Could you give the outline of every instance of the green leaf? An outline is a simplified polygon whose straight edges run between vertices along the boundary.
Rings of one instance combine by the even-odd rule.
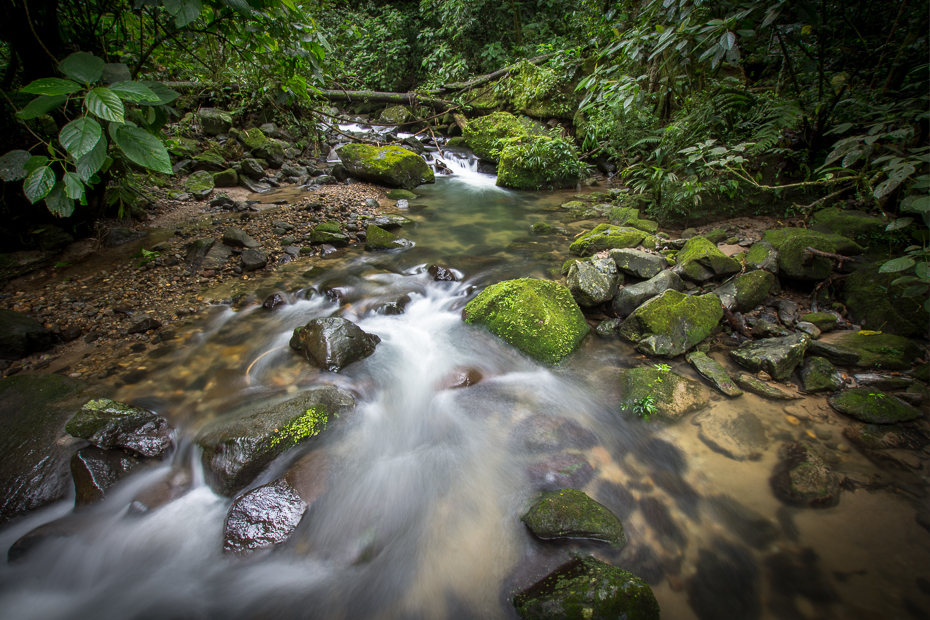
[[[913,222],[913,218],[908,217],[898,218],[887,225],[885,230],[890,232],[891,231],[900,230],[905,228]]]
[[[915,269],[915,273],[917,277],[923,280],[930,280],[930,263],[922,262],[917,265]]]
[[[222,0],[223,4],[232,8],[245,15],[250,15],[252,10],[251,6],[250,6],[246,0]]]
[[[117,129],[115,140],[117,144],[128,158],[135,163],[149,169],[167,174],[173,174],[168,153],[163,144],[159,139],[142,129],[126,126],[122,126]]]
[[[40,167],[45,166],[49,162],[49,158],[45,156],[32,156],[24,165],[27,175],[31,173]]]
[[[20,150],[13,150],[0,157],[0,178],[5,182],[17,181],[26,178],[29,171],[25,168],[25,164],[30,160],[32,156],[28,151]]]
[[[892,281],[890,286],[895,286],[903,284],[908,284],[919,281],[919,278],[914,276],[907,275],[898,278]]]
[[[906,289],[902,294],[903,297],[915,297],[926,293],[928,289],[928,284],[917,284],[919,285],[914,285]]]
[[[924,195],[925,196],[914,197],[910,200],[902,204],[902,210],[917,212],[922,213],[930,212],[930,196]]]
[[[915,265],[915,261],[909,257],[902,257],[890,260],[885,262],[879,269],[879,273],[894,273],[904,271]]]
[[[165,105],[170,103],[177,99],[180,95],[179,93],[167,87],[162,83],[154,81],[146,81],[141,83],[146,86],[159,98],[159,102],[148,102],[142,101],[139,105],[153,105],[151,106]]]
[[[100,125],[93,118],[81,117],[64,126],[59,133],[59,141],[69,154],[76,160],[92,150],[103,135],[103,131]]]
[[[89,111],[104,120],[120,123],[124,122],[124,107],[122,102],[116,94],[106,87],[97,87],[90,91],[85,98],[85,103]]]
[[[83,182],[88,183],[101,167],[107,158],[107,141],[102,139],[95,145],[94,149],[83,156],[77,162],[76,167],[78,176]]]
[[[81,90],[82,86],[73,81],[59,78],[43,78],[34,81],[19,91],[23,93],[39,95],[67,95]]]
[[[85,190],[84,185],[81,179],[76,173],[70,172],[65,172],[63,180],[64,180],[65,192],[68,197],[74,200],[80,199],[83,195]]]
[[[95,82],[101,78],[105,64],[104,60],[86,52],[76,52],[64,59],[58,66],[59,71],[72,79],[89,84]]]
[[[179,5],[178,9],[175,13],[175,23],[178,28],[182,28],[198,18],[202,9],[201,0],[168,0],[164,3],[167,8],[169,3]]]
[[[38,97],[32,101],[21,111],[16,114],[19,119],[27,120],[37,118],[62,105],[68,98],[64,95],[56,95],[50,96],[44,95]]]
[[[735,43],[736,39],[736,34],[730,31],[722,33],[719,43],[719,45],[727,50],[732,49]]]
[[[54,171],[47,166],[42,166],[31,172],[24,182],[24,192],[27,198],[33,204],[48,195],[54,186],[56,179]]]
[[[74,202],[65,192],[64,182],[57,182],[45,198],[45,202],[50,212],[59,217],[69,217],[74,211]]]
[[[130,81],[126,81],[110,85],[110,90],[123,100],[135,102],[160,102],[160,98],[147,86],[141,83]]]

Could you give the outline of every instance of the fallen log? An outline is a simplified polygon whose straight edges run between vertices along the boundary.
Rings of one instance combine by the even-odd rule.
[[[396,104],[413,106],[421,105],[437,109],[446,109],[456,106],[455,102],[439,98],[424,96],[414,92],[408,93],[381,92],[368,90],[358,91],[331,90],[320,90],[318,95],[330,101],[341,101],[352,102],[361,101]]]

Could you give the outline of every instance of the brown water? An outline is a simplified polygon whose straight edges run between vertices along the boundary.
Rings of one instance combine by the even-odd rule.
[[[930,608],[930,534],[915,522],[915,506],[927,501],[927,484],[915,471],[881,470],[843,440],[844,421],[818,397],[779,405],[752,395],[712,401],[710,411],[747,410],[762,421],[767,444],[758,461],[735,461],[709,448],[688,418],[673,426],[643,422],[620,410],[615,375],[619,368],[649,363],[621,341],[589,337],[579,351],[555,368],[541,367],[459,318],[462,306],[487,284],[512,277],[548,277],[567,257],[568,237],[530,237],[529,224],[541,220],[557,223],[564,215],[553,209],[572,192],[534,194],[497,190],[489,177],[463,172],[416,190],[423,195],[406,213],[416,224],[401,233],[418,244],[411,251],[383,254],[347,253],[339,259],[317,263],[298,261],[259,281],[248,281],[236,309],[222,306],[150,355],[131,383],[114,383],[110,397],[142,404],[167,417],[179,429],[179,446],[171,462],[125,479],[102,503],[79,514],[72,537],[47,541],[18,564],[0,568],[0,605],[4,618],[510,618],[510,591],[579,548],[638,573],[652,584],[665,618],[918,618]],[[325,489],[286,545],[245,559],[222,555],[223,522],[231,502],[203,486],[198,455],[189,440],[203,424],[246,403],[278,399],[321,383],[334,383],[355,393],[360,406],[328,432],[273,465],[254,485],[275,479],[304,453],[322,454],[331,467],[319,482]],[[527,472],[559,455],[584,459],[594,471],[582,488],[621,517],[630,543],[619,553],[595,545],[542,543],[528,534],[519,517],[541,483]],[[801,440],[821,451],[839,474],[871,483],[875,490],[844,491],[837,507],[817,510],[785,507],[773,494],[768,483],[780,444]],[[336,375],[312,369],[285,346],[293,328],[317,316],[342,315],[383,339],[374,355]],[[179,470],[193,478],[193,490],[144,516],[132,516],[127,508],[138,493]],[[0,532],[3,549],[38,524],[71,512],[63,503]],[[466,389],[443,389],[458,368],[477,368],[484,380]],[[459,270],[461,283],[433,283],[424,271],[433,262]],[[291,304],[270,314],[256,304],[271,292],[285,293]],[[412,298],[405,314],[385,316],[376,309],[406,293]],[[573,236],[594,222],[562,222]],[[675,363],[674,371],[696,378],[686,363]]]

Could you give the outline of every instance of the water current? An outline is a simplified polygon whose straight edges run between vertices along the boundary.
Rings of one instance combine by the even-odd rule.
[[[409,251],[375,254],[352,251],[315,269],[300,260],[255,283],[237,307],[219,306],[159,351],[135,383],[113,386],[111,397],[152,408],[179,429],[172,459],[122,480],[101,503],[73,513],[73,502],[63,502],[0,530],[0,549],[43,523],[64,517],[69,535],[49,538],[16,563],[0,565],[0,614],[5,620],[194,618],[421,619],[512,618],[511,593],[579,549],[637,573],[652,585],[665,618],[915,618],[930,607],[930,597],[918,586],[930,577],[930,536],[914,521],[914,508],[893,474],[878,469],[843,442],[842,429],[821,398],[796,401],[789,408],[748,394],[732,401],[715,397],[710,412],[752,411],[765,429],[760,459],[738,462],[711,449],[688,419],[671,426],[639,420],[619,408],[618,369],[651,363],[619,341],[591,336],[557,368],[537,365],[481,329],[463,323],[461,308],[487,284],[514,277],[551,277],[567,257],[568,237],[531,237],[528,227],[540,219],[564,226],[573,236],[594,223],[563,221],[558,205],[574,192],[523,193],[500,189],[468,159],[448,152],[444,158],[454,174],[422,188],[405,214],[416,223],[400,233],[417,244]],[[335,384],[354,393],[359,406],[329,429],[272,464],[251,487],[276,479],[299,459],[317,459],[319,493],[292,537],[284,545],[243,557],[222,552],[224,520],[232,502],[206,487],[193,437],[204,424],[245,404],[279,401],[320,384]],[[551,544],[534,539],[519,519],[534,493],[557,486],[568,463],[573,482],[623,520],[629,543],[621,552],[586,543]],[[775,499],[768,482],[782,441],[809,441],[827,454],[836,470],[861,478],[882,477],[886,484],[844,493],[838,506],[820,510],[788,508]],[[292,330],[310,318],[341,315],[382,339],[374,355],[336,374],[316,371],[286,347]],[[148,488],[181,477],[189,491],[142,515],[131,509],[133,499]],[[459,282],[433,282],[425,271],[434,262],[457,270]],[[275,291],[287,297],[288,306],[270,313],[256,303]],[[384,314],[380,308],[406,294],[411,298],[403,314]],[[482,379],[468,388],[450,389],[454,376],[467,371]],[[674,371],[696,378],[687,365],[677,360]]]

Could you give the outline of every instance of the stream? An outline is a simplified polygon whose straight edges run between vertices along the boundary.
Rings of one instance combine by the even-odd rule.
[[[689,418],[671,426],[643,421],[621,410],[616,378],[619,369],[653,364],[622,341],[590,335],[576,352],[555,368],[536,364],[484,330],[463,323],[460,310],[485,286],[504,279],[557,277],[571,237],[529,235],[531,223],[545,220],[577,234],[594,223],[567,221],[557,207],[575,192],[518,192],[495,187],[493,176],[476,172],[474,159],[448,152],[444,160],[455,173],[420,188],[404,214],[416,223],[398,232],[417,244],[406,252],[368,253],[350,249],[337,259],[295,262],[248,284],[247,303],[215,308],[160,349],[134,383],[115,386],[109,397],[153,409],[177,428],[176,448],[168,461],[139,470],[108,491],[106,499],[72,514],[73,535],[48,538],[15,564],[0,563],[0,614],[5,620],[74,618],[179,619],[197,618],[418,619],[516,618],[508,597],[579,549],[634,572],[652,585],[665,619],[800,618],[920,618],[930,603],[930,535],[915,522],[913,504],[893,471],[879,469],[844,441],[842,422],[821,397],[781,403],[746,394],[733,400],[712,396],[710,412],[752,411],[766,435],[759,460],[736,461],[712,449]],[[299,458],[318,458],[320,493],[289,540],[280,546],[241,557],[223,552],[223,524],[233,500],[215,494],[204,482],[198,449],[190,440],[203,425],[245,404],[279,401],[320,384],[334,384],[355,394],[358,408],[272,464],[249,488],[277,479]],[[565,463],[572,464],[572,482],[621,518],[629,543],[622,551],[579,541],[556,544],[536,540],[519,519],[536,493],[556,487]],[[881,478],[874,490],[844,491],[837,506],[820,510],[786,507],[773,495],[768,481],[784,441],[806,441],[827,455],[835,471],[862,479]],[[382,339],[373,355],[335,374],[316,370],[286,346],[293,329],[316,317],[342,316]],[[73,512],[73,502],[64,501],[0,530],[0,548],[6,550],[27,531]],[[133,511],[133,499],[155,484],[180,474],[190,489],[155,510]],[[457,282],[434,282],[426,272],[430,264],[446,265],[460,275]],[[465,370],[480,378],[473,386],[450,390],[451,378]],[[280,293],[289,304],[272,312],[261,309],[262,298]],[[383,307],[407,295],[403,314],[386,314]],[[670,362],[675,372],[698,378],[682,359]],[[715,351],[712,356],[732,370],[725,354]]]

